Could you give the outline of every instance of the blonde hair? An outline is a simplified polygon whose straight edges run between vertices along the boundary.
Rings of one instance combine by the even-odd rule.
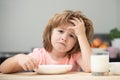
[[[51,51],[53,47],[51,43],[51,38],[52,30],[57,27],[61,25],[70,23],[70,20],[74,17],[79,19],[80,21],[80,17],[84,22],[86,31],[86,36],[90,44],[90,41],[93,36],[94,31],[93,26],[93,24],[91,20],[89,19],[84,15],[83,14],[81,11],[74,11],[70,10],[66,10],[60,13],[55,14],[49,21],[48,24],[47,24],[45,29],[43,33],[43,46],[49,53]],[[77,41],[71,50],[67,52],[70,54],[77,53],[75,52],[81,51],[80,48],[78,41]]]

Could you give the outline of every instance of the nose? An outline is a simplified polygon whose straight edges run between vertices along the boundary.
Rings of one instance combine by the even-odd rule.
[[[62,36],[62,40],[66,41],[68,37],[67,34],[63,34]]]

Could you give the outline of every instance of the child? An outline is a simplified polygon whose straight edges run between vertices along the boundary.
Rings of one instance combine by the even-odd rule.
[[[90,45],[90,39],[92,38],[93,34],[93,25],[90,19],[89,19],[79,11],[66,10],[62,12],[55,14],[49,21],[47,25],[43,34],[43,48],[35,48],[32,53],[28,54],[29,55],[22,54],[18,54],[14,56],[9,58],[2,63],[0,67],[0,71],[3,73],[10,73],[22,71],[33,70],[35,67],[36,69],[38,65],[45,65],[56,64],[54,65],[63,64],[71,64],[73,67],[71,71],[80,71],[81,68],[84,72],[90,72],[90,58],[92,51]]]

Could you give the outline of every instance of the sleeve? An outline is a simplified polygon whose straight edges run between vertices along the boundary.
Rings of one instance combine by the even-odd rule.
[[[34,51],[33,52],[28,54],[28,56],[30,56],[36,59],[39,63],[42,62],[42,49],[40,48],[36,48],[32,50]]]

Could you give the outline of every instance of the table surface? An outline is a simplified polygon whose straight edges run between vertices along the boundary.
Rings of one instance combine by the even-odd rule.
[[[44,75],[38,74],[34,72],[20,72],[20,73],[6,74],[4,74],[0,73],[0,80],[120,80],[120,75],[115,75],[111,74],[104,76],[94,76],[90,74],[92,73],[78,72],[71,72],[62,74],[50,75]]]

